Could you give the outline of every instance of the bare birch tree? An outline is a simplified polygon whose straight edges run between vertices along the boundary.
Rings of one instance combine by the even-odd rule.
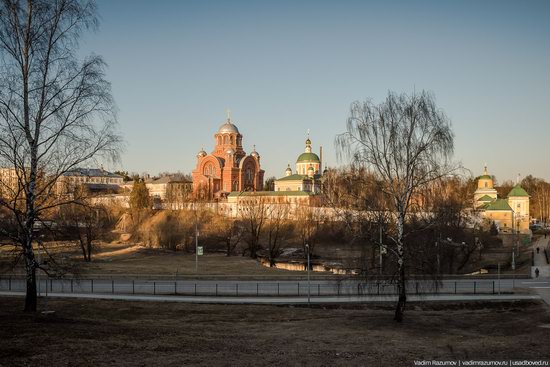
[[[84,31],[96,28],[98,24],[95,1],[89,0],[0,0],[0,56],[1,60],[0,79],[0,165],[13,169],[17,176],[17,185],[13,186],[11,194],[0,201],[0,205],[9,209],[17,224],[17,232],[7,234],[20,247],[25,263],[27,281],[25,304],[25,311],[36,311],[36,271],[40,266],[36,260],[33,248],[35,224],[43,219],[48,210],[73,200],[71,196],[57,195],[55,183],[61,175],[97,157],[115,157],[121,139],[114,133],[116,118],[109,84],[104,75],[105,65],[101,57],[93,55],[79,61],[76,54],[79,37]]]
[[[345,156],[352,159],[353,164],[367,168],[382,182],[381,189],[390,200],[392,206],[390,209],[395,212],[395,233],[391,236],[396,246],[395,257],[398,268],[398,289],[399,295],[395,313],[395,321],[402,322],[406,301],[406,271],[407,261],[405,223],[414,203],[414,196],[420,188],[452,171],[450,160],[454,147],[453,142],[454,138],[449,119],[436,105],[432,94],[423,91],[412,95],[389,93],[385,101],[378,106],[370,101],[352,103],[347,125],[347,131],[337,137],[335,141],[340,157]]]

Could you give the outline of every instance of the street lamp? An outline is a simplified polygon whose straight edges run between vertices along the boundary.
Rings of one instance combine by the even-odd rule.
[[[198,228],[198,222],[197,203],[193,201],[193,206],[195,214],[195,273],[198,273],[198,239],[199,235]]]
[[[307,258],[307,276],[308,294],[308,305],[310,305],[310,251],[309,244],[308,244],[305,245]]]

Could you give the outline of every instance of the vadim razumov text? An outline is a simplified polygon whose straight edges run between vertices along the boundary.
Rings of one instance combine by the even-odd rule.
[[[413,366],[450,366],[473,367],[486,367],[490,366],[495,367],[516,367],[539,366],[550,366],[550,360],[416,360],[413,362]]]

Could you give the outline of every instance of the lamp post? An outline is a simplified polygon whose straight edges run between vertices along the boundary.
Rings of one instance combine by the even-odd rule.
[[[195,273],[198,273],[198,239],[199,235],[198,228],[198,220],[197,205],[195,201],[193,204],[193,206],[195,214]]]
[[[307,276],[308,294],[308,305],[310,305],[310,251],[309,244],[308,244],[305,245],[307,258]]]

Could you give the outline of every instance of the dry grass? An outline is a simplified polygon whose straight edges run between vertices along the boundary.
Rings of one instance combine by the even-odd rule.
[[[118,252],[98,257],[92,262],[83,266],[82,271],[86,274],[100,274],[119,275],[123,274],[172,276],[176,274],[185,276],[206,275],[233,276],[291,276],[299,275],[299,273],[276,269],[272,269],[261,266],[258,261],[243,256],[232,256],[228,257],[223,254],[206,254],[199,257],[198,272],[195,272],[195,255],[178,252],[165,251],[140,247],[134,247],[132,251],[128,251],[124,253]]]
[[[103,243],[95,249],[91,263],[82,262],[81,254],[76,246],[61,246],[52,249],[53,253],[62,253],[64,257],[69,257],[78,264],[77,270],[81,276],[101,275],[106,276],[124,276],[143,277],[156,275],[165,277],[181,276],[218,276],[279,277],[296,276],[306,272],[299,272],[263,267],[259,262],[248,257],[236,256],[227,257],[224,253],[209,253],[199,257],[198,273],[195,272],[195,255],[183,252],[159,249],[153,249],[129,243]],[[8,265],[7,256],[4,256],[4,271],[8,271]],[[18,267],[17,272],[22,273],[23,269]],[[0,266],[2,261],[2,256],[0,256]]]
[[[22,314],[22,298],[0,298],[0,366],[181,366],[186,365],[209,366],[303,365],[330,366],[336,365],[411,366],[414,359],[521,359],[550,358],[548,346],[548,328],[550,316],[545,306],[534,302],[411,305],[403,324],[393,323],[391,306],[359,305],[347,308],[336,306],[325,308],[258,306],[196,305],[192,304],[87,300],[50,300],[50,308],[56,310],[56,316],[50,319]]]

